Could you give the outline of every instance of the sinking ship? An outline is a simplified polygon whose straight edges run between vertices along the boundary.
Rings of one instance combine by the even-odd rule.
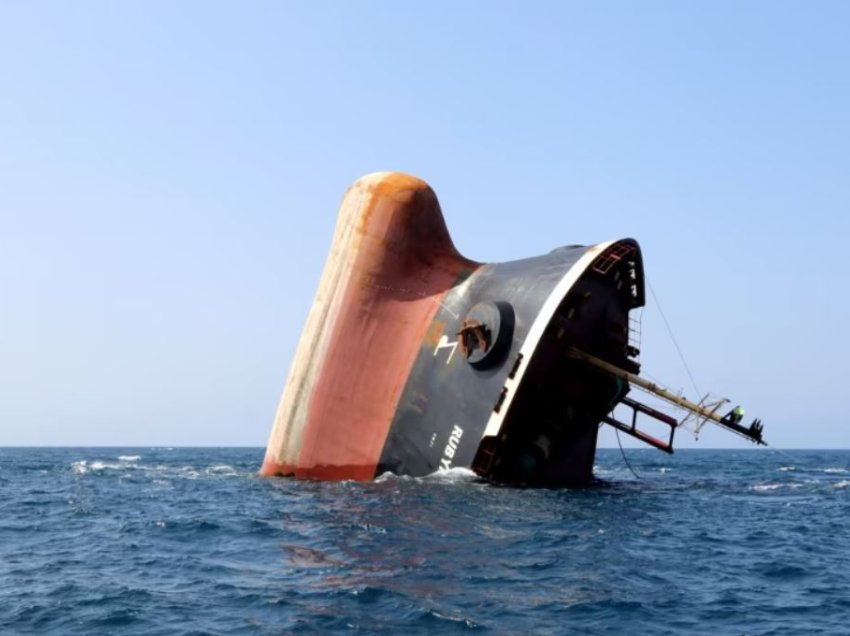
[[[373,173],[350,186],[341,204],[330,252],[285,384],[260,474],[324,480],[368,480],[386,472],[416,476],[462,466],[493,482],[541,486],[577,485],[591,482],[599,426],[610,425],[665,452],[672,452],[674,434],[681,421],[632,397],[635,387],[679,408],[698,428],[708,421],[762,444],[760,421],[746,428],[733,413],[723,415],[725,400],[693,402],[640,377],[639,348],[633,338],[629,313],[645,304],[644,274],[640,246],[630,237],[591,245],[568,245],[536,257],[501,263],[480,263],[460,255],[451,240],[435,192],[421,179],[398,173]],[[640,424],[649,418],[667,434],[649,434]],[[624,421],[613,414],[618,406],[632,415]]]

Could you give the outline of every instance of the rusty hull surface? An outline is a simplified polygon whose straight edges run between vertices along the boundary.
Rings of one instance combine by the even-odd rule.
[[[397,173],[377,173],[363,177],[352,185],[342,201],[331,249],[312,308],[304,328],[276,416],[261,475],[291,475],[302,478],[367,480],[372,478],[409,373],[443,296],[458,280],[471,274],[480,265],[461,256],[451,241],[435,194],[423,180]]]

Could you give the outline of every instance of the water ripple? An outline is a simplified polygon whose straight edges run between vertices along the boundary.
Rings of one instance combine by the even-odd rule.
[[[778,457],[770,452],[683,451],[668,459],[649,451],[629,451],[629,460],[642,479],[635,479],[615,451],[599,451],[597,471],[605,480],[583,490],[524,490],[489,486],[467,471],[452,470],[417,479],[386,475],[372,483],[323,483],[257,478],[262,449],[0,449],[0,625],[4,633],[255,634],[358,632],[372,634],[492,633],[499,634],[845,634],[850,602],[850,536],[844,531],[850,510],[850,452],[800,451]]]

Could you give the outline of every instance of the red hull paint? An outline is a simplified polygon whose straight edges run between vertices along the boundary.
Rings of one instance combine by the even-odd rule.
[[[280,406],[261,472],[265,475],[284,474],[303,478],[369,480],[373,476],[407,378],[424,341],[433,345],[443,330],[431,325],[442,299],[455,282],[480,266],[460,255],[452,244],[435,194],[424,181],[398,173],[380,173],[359,179],[349,190],[341,206],[335,237],[316,299],[307,322]]]

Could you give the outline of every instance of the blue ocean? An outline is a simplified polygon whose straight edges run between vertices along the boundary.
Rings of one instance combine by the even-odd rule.
[[[625,450],[600,450],[597,457],[598,486],[575,490],[535,490],[492,486],[461,470],[419,479],[385,476],[372,483],[320,483],[256,477],[263,451],[255,448],[0,448],[0,631],[4,634],[430,634],[434,633],[575,634],[847,635],[850,625],[850,451],[682,450],[670,457],[652,450]]]

